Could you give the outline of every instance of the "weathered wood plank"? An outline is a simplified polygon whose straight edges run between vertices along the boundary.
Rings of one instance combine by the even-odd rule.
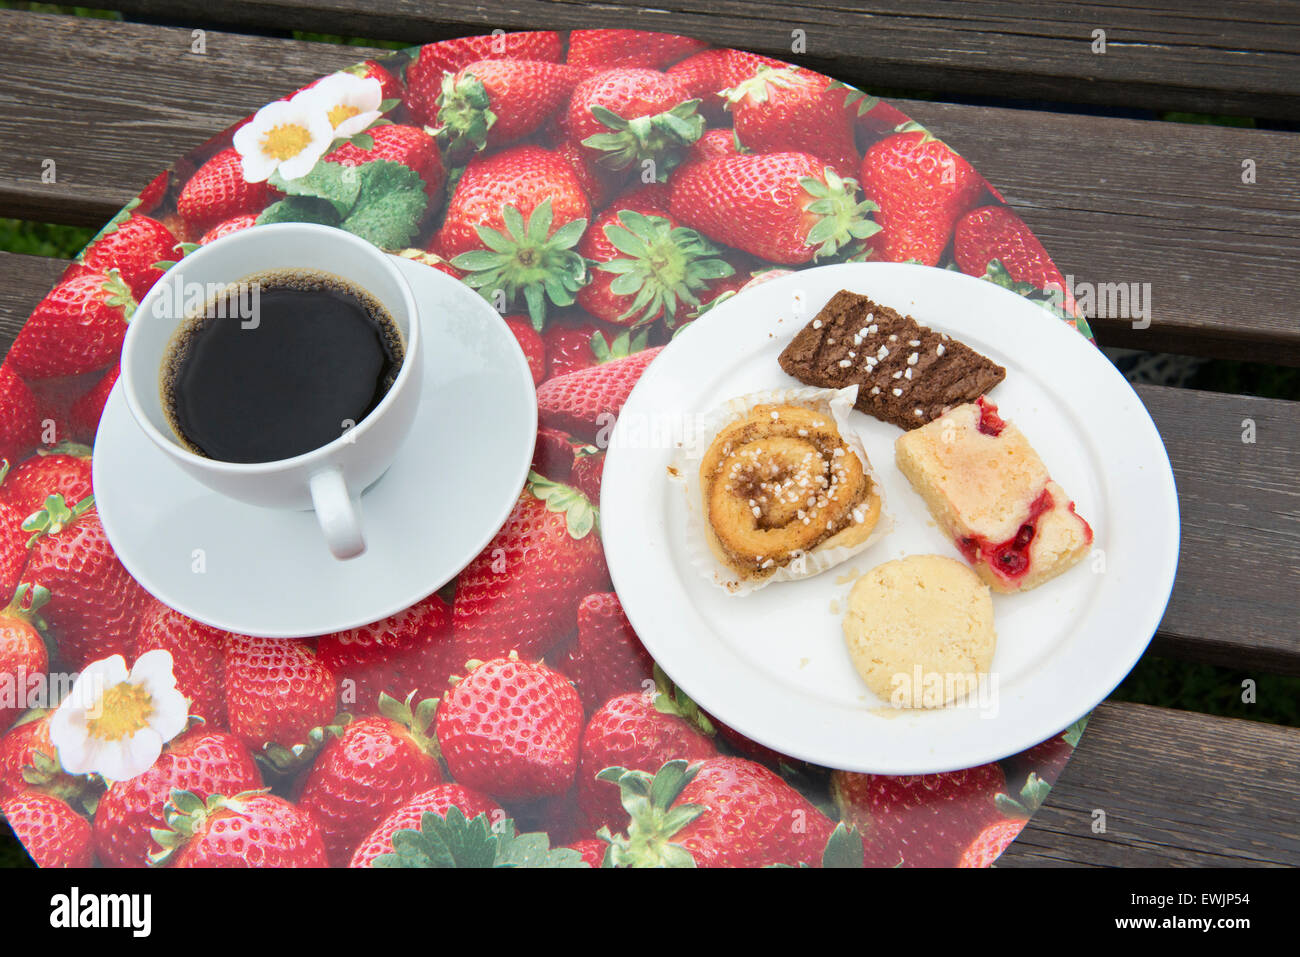
[[[1175,470],[1182,511],[1182,552],[1175,590],[1153,646],[1160,653],[1237,667],[1300,675],[1300,638],[1295,621],[1295,596],[1300,594],[1300,499],[1293,487],[1293,477],[1300,472],[1300,403],[1145,386],[1138,390],[1161,432]],[[0,349],[5,349],[31,309],[67,265],[64,261],[0,253]],[[1254,421],[1255,443],[1242,443],[1243,421]]]
[[[996,866],[1300,866],[1300,730],[1132,704],[1106,703],[1095,710],[1080,745],[1043,806]],[[1105,834],[1092,831],[1096,810],[1105,813]]]
[[[0,351],[6,352],[33,309],[54,284],[68,265],[68,261],[40,256],[0,253]]]
[[[972,162],[1022,215],[1062,269],[1077,284],[1148,284],[1149,314],[1096,318],[1092,325],[1102,344],[1294,365],[1300,364],[1300,320],[1294,288],[1300,280],[1291,266],[1300,245],[1300,134],[907,101],[898,101],[898,107],[929,127]],[[1253,160],[1255,182],[1243,183],[1243,161]]]
[[[937,131],[1002,189],[1077,283],[1150,283],[1150,326],[1136,329],[1131,318],[1097,318],[1097,335],[1108,344],[1300,365],[1300,326],[1293,305],[1300,300],[1300,276],[1287,265],[1300,257],[1300,135],[908,101],[899,106]],[[0,158],[0,213],[27,218],[98,225],[159,169],[263,103],[319,74],[367,55],[360,49],[209,32],[206,56],[189,54],[190,34],[181,30],[7,11],[0,14],[0,54],[19,67],[0,78],[0,132],[11,146]],[[39,180],[45,158],[57,162],[58,182],[46,185]],[[1254,160],[1258,182],[1241,183],[1241,161]],[[1239,288],[1247,276],[1254,294],[1244,303]],[[92,111],[85,90],[98,90]]]
[[[1231,667],[1300,674],[1300,630],[1295,609],[1300,591],[1300,494],[1294,481],[1300,472],[1300,404],[1252,397],[1145,386],[1138,389],[1162,436],[1174,467],[1180,503],[1182,539],[1178,580],[1152,650]]]
[[[204,55],[191,53],[191,31],[76,17],[44,15],[0,10],[0,60],[9,66],[0,79],[0,136],[6,144],[0,163],[0,215],[98,227],[167,165],[271,100],[283,96],[323,74],[359,61],[372,53],[362,48],[208,33]],[[47,159],[55,162],[56,182],[44,183],[41,176]]]
[[[933,90],[951,94],[1005,96],[1156,109],[1192,110],[1292,119],[1300,114],[1300,8],[1267,0],[1227,4],[1202,0],[1174,5],[1098,2],[1073,4],[922,0],[859,1],[819,0],[794,4],[757,4],[743,0],[682,0],[648,5],[628,0],[604,0],[599,4],[518,0],[461,5],[399,0],[377,5],[361,0],[233,0],[214,10],[210,5],[172,0],[118,0],[115,8],[172,21],[206,20],[259,29],[301,29],[415,42],[500,29],[626,27],[679,33],[786,57],[792,53],[792,31],[803,31],[807,61],[858,84]],[[1105,30],[1105,53],[1094,53],[1094,30]]]

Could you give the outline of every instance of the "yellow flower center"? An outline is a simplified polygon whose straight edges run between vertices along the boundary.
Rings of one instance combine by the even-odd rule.
[[[104,740],[114,741],[129,737],[148,725],[148,719],[155,711],[152,699],[145,687],[127,682],[122,682],[107,689],[100,700],[101,711],[100,716],[87,721],[87,730],[91,736]]]
[[[311,140],[311,134],[307,128],[299,124],[284,124],[271,128],[264,136],[261,146],[263,153],[277,160],[283,161],[295,157],[307,147]]]
[[[333,127],[337,128],[341,124],[345,121],[357,115],[361,112],[358,108],[345,104],[339,103],[329,110],[327,116]]]

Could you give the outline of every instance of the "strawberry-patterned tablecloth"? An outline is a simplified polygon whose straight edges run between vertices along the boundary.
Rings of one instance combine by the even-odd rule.
[[[787,270],[852,259],[911,260],[987,278],[1045,303],[1044,321],[1074,321],[1060,273],[1027,227],[964,158],[886,103],[807,69],[683,37],[618,30],[492,34],[431,44],[329,76],[264,108],[163,172],[103,229],[31,315],[0,369],[0,591],[15,596],[0,620],[0,805],[27,850],[43,866],[351,865],[990,865],[1025,824],[1067,761],[1083,725],[1007,760],[953,773],[896,778],[836,772],[784,758],[708,717],[654,668],[613,593],[593,512],[602,478],[601,415],[616,412],[659,346],[714,305]],[[527,356],[538,388],[540,427],[532,475],[504,529],[454,583],[387,621],[332,635],[281,641],[221,633],[166,608],[134,582],[114,557],[92,504],[90,448],[132,308],[171,263],[204,242],[257,224],[293,220],[332,224],[472,284],[500,309]]]

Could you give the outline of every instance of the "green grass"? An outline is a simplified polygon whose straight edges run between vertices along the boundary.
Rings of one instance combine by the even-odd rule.
[[[1235,669],[1146,655],[1112,694],[1109,700],[1147,704],[1226,717],[1233,717],[1292,727],[1300,726],[1300,677],[1241,672]],[[1254,704],[1242,702],[1242,681],[1249,678],[1256,682]]]
[[[48,257],[73,258],[97,232],[94,228],[41,223],[34,223],[11,219],[0,218],[0,250]]]

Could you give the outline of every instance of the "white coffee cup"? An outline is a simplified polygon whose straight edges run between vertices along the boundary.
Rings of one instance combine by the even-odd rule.
[[[222,495],[265,508],[314,509],[329,550],[338,559],[354,558],[366,550],[360,514],[360,494],[383,475],[409,431],[418,407],[422,367],[417,305],[407,282],[385,253],[357,236],[339,229],[315,224],[287,223],[251,227],[215,240],[184,257],[161,278],[139,304],[129,324],[122,350],[120,379],[131,414],[153,442],[195,479]],[[403,364],[387,393],[362,421],[340,431],[339,437],[314,450],[287,459],[258,463],[230,463],[199,456],[184,445],[165,414],[161,390],[162,371],[172,338],[183,321],[213,298],[213,291],[261,273],[283,270],[302,270],[328,273],[368,292],[388,311],[401,335],[404,348]]]

